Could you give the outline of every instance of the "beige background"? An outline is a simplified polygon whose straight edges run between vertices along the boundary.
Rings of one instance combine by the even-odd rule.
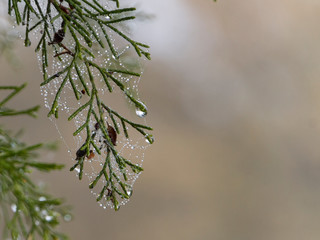
[[[136,183],[131,201],[118,212],[105,211],[97,205],[87,189],[68,169],[73,163],[62,143],[59,152],[47,157],[48,161],[55,160],[68,166],[62,172],[36,176],[48,184],[49,189],[73,206],[74,221],[62,225],[62,230],[76,240],[133,239],[234,240],[317,240],[320,236],[320,80],[320,2],[315,0],[253,1],[221,0],[216,3],[206,0],[159,0],[145,1],[141,5],[145,11],[156,15],[152,22],[137,24],[136,36],[152,45],[153,60],[147,64],[140,86],[140,95],[147,102],[149,109],[148,123],[155,128],[156,143],[147,150],[144,165],[145,171]],[[29,88],[12,104],[20,108],[28,107],[42,102],[38,86],[41,80],[37,62],[32,49],[24,49],[17,44],[16,54],[21,64],[12,69],[1,57],[0,64],[0,82],[8,84],[29,82]],[[1,119],[1,124],[18,129],[22,127],[26,129],[24,138],[31,143],[54,140],[59,138],[54,126],[46,118],[46,109],[42,108],[36,121],[27,118]]]

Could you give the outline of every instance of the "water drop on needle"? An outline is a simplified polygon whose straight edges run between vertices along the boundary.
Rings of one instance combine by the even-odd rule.
[[[53,216],[49,215],[46,215],[45,218],[46,222],[47,220],[48,222],[53,220]]]
[[[146,116],[147,114],[147,108],[145,104],[140,101],[139,102],[138,100],[139,104],[135,111],[137,116],[141,117],[141,118]]]
[[[138,166],[142,166],[144,156],[144,152],[147,146],[154,141],[152,136],[145,133],[137,135],[131,134],[128,140],[125,135],[116,133],[117,128],[123,131],[121,122],[116,119],[113,121],[109,116],[105,120],[106,129],[112,143],[119,154]],[[92,140],[97,148],[90,148],[88,155],[86,150],[83,155],[83,161],[84,167],[81,173],[91,183],[95,180],[104,166],[106,157],[110,152],[110,165],[116,174],[122,177],[122,171],[119,167],[116,159],[104,141],[102,128],[98,128],[94,125],[96,121],[93,116],[90,119],[90,124],[89,128],[91,136],[95,136]],[[88,48],[93,51],[96,58],[94,59],[86,54],[87,59],[98,63],[105,69],[110,69],[119,68],[119,70],[129,71],[128,66],[134,63],[137,68],[137,73],[142,73],[140,61],[131,61],[130,56],[132,47],[127,43],[120,41],[118,47],[118,36],[106,28],[111,44],[115,49],[115,53],[103,48],[97,48],[97,40],[92,42],[96,45]],[[84,85],[79,83],[79,74],[88,79],[88,74],[86,64],[78,62],[78,69],[72,68],[71,74],[71,78],[74,82],[78,94],[81,100],[77,102],[74,97],[72,84],[67,82],[58,101],[59,109],[62,114],[69,114],[75,111],[81,106],[88,97],[88,88],[90,94],[91,84],[89,81],[84,81]],[[55,76],[58,77],[42,87],[42,94],[46,107],[50,109],[57,92],[66,73],[59,73],[70,65],[72,57],[67,54],[62,55],[60,60],[49,53],[48,59],[52,66],[52,68],[45,69],[47,76]],[[148,109],[138,96],[132,93],[138,93],[137,86],[141,77],[129,76],[120,71],[118,72],[109,72],[113,77],[118,79],[125,86],[123,90],[129,94],[135,100],[131,102],[136,115],[141,118],[146,117]],[[74,155],[84,143],[86,139],[86,133],[82,132],[73,138],[65,139],[64,132],[60,131],[58,127],[60,122],[54,118],[51,119],[63,141],[67,147],[68,154],[74,162]],[[120,206],[126,204],[127,200],[123,198],[118,197],[119,203],[111,199],[105,194],[99,201],[99,205],[104,208],[114,208],[118,210]],[[126,189],[125,192],[128,196],[132,196],[132,186],[140,174],[129,169],[125,171],[127,178],[125,182]],[[87,119],[87,115],[84,110],[78,114],[70,123],[70,127],[77,129],[84,124]],[[89,191],[97,198],[101,192],[101,188],[106,182],[103,176],[97,183],[97,185]],[[57,11],[51,13],[55,19],[54,24],[57,30],[60,29],[63,20]],[[56,215],[49,213],[42,213],[42,221],[55,222]],[[66,37],[63,43],[73,52],[76,47],[74,41]],[[99,38],[104,36],[99,24],[92,23],[92,28]],[[37,55],[41,71],[43,71],[42,64],[46,59],[40,52]],[[35,34],[38,42],[41,36],[44,32],[40,23],[38,30]],[[98,85],[97,92],[103,96],[108,91]],[[46,196],[39,196],[39,206],[47,201]],[[63,214],[64,221],[70,221],[73,217],[69,214]],[[101,78],[99,71],[91,71],[94,78]],[[42,1],[41,9],[45,12],[48,1]],[[80,172],[80,164],[74,169],[75,175],[79,176]],[[101,16],[101,20],[108,21],[114,19],[109,16]],[[36,207],[34,211],[40,214],[43,209]],[[111,89],[117,90],[117,85],[111,84]],[[102,5],[107,8],[111,7],[107,2]],[[86,41],[80,36],[79,40],[82,44]],[[92,107],[97,111],[98,107],[95,102]],[[55,32],[51,31],[51,36],[54,36]],[[28,45],[32,42],[26,41],[25,44]],[[128,124],[125,128],[129,131]],[[49,18],[47,24],[51,24]],[[20,211],[18,206],[16,211]],[[90,39],[95,36],[89,36]],[[125,88],[131,86],[128,90]],[[30,1],[34,4],[34,0]],[[104,2],[99,0],[96,2]]]
[[[11,206],[11,210],[15,213],[17,211],[17,207],[16,204],[12,204]]]
[[[136,109],[136,115],[142,118],[143,116],[144,118],[147,114],[146,110],[145,112],[140,110],[141,109]]]
[[[154,139],[153,135],[149,134],[148,134],[145,136],[146,140],[145,141],[150,144],[154,143]]]
[[[46,201],[46,197],[42,196],[41,197],[40,196],[38,200],[41,201]]]

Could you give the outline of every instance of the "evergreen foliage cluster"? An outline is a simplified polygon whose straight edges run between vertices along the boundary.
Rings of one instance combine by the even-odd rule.
[[[67,219],[71,217],[61,199],[54,197],[47,193],[30,179],[30,173],[34,170],[47,172],[60,169],[64,166],[62,165],[37,161],[38,151],[49,147],[42,144],[29,145],[19,140],[19,135],[14,135],[13,133],[6,130],[0,124],[0,203],[1,209],[0,213],[2,239],[8,239],[9,236],[12,239],[25,239],[29,240],[38,239],[67,239],[66,236],[56,231],[55,228],[63,218]],[[0,90],[1,96],[5,96],[0,102],[0,119],[4,117],[26,115],[36,118],[36,112],[40,106],[37,106],[23,110],[17,110],[5,107],[7,103],[27,85],[23,84],[20,86],[0,86]]]
[[[57,118],[63,109],[61,97],[67,87],[71,88],[76,108],[68,113],[67,121],[73,121],[85,115],[84,121],[79,124],[72,135],[77,136],[82,133],[86,136],[80,146],[74,154],[75,162],[70,171],[76,170],[81,181],[86,161],[98,155],[104,159],[98,174],[94,177],[89,185],[90,189],[101,187],[97,196],[96,200],[105,199],[113,209],[118,210],[120,206],[119,199],[129,199],[132,193],[132,186],[128,179],[133,175],[138,175],[143,169],[141,165],[122,155],[117,148],[117,141],[119,134],[129,140],[132,129],[142,135],[149,144],[153,144],[152,128],[143,124],[130,120],[111,107],[102,96],[101,89],[105,89],[111,94],[116,90],[121,93],[136,110],[138,117],[144,117],[147,113],[147,107],[139,98],[135,88],[127,81],[133,78],[140,78],[142,70],[123,60],[123,42],[127,48],[131,47],[137,58],[151,59],[147,44],[139,42],[131,38],[123,26],[128,22],[135,19],[136,7],[121,7],[120,0],[8,0],[8,13],[16,25],[24,28],[24,45],[29,48],[35,40],[35,50],[39,57],[43,77],[41,86],[46,86],[49,90],[55,86],[54,97],[50,103],[48,117]],[[19,141],[19,136],[8,131],[0,124],[0,219],[3,229],[3,238],[34,240],[39,239],[51,240],[68,238],[55,230],[61,219],[69,220],[71,216],[61,200],[52,196],[39,187],[30,178],[30,173],[34,170],[47,172],[62,169],[62,165],[37,161],[38,151],[46,146],[39,144],[30,146],[23,142]],[[0,86],[0,118],[25,115],[35,117],[39,106],[32,107],[24,110],[9,109],[6,104],[27,85],[23,84],[20,86]],[[4,42],[0,37],[0,53],[4,52],[11,43],[11,39],[6,38]],[[36,41],[31,35],[39,36]],[[98,142],[97,131],[101,135]]]

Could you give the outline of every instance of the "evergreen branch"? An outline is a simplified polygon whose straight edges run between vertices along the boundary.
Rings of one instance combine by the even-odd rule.
[[[18,111],[16,110],[4,107],[3,106],[15,96],[23,89],[25,88],[27,84],[25,83],[19,86],[0,86],[0,90],[12,90],[12,92],[0,102],[0,117],[8,116],[27,115],[32,116],[30,117],[35,117],[37,116],[36,113],[40,107],[40,106],[31,107],[31,108],[23,110]]]
[[[107,173],[106,174],[106,169],[107,165],[110,160],[110,150],[107,154],[106,159],[102,168],[97,176],[92,183],[90,183],[89,187],[90,189],[94,188],[96,184],[97,184],[100,179],[102,175],[104,175],[107,183],[108,183],[109,179]]]
[[[118,9],[107,11],[101,12],[103,13],[93,14],[94,17],[101,16],[116,14],[122,13],[135,11],[137,9],[135,8],[121,8],[123,9]]]
[[[112,1],[116,2],[116,5],[118,9],[120,6],[119,0],[114,0]]]
[[[120,36],[129,42],[134,48],[139,57],[141,57],[143,53],[150,61],[150,54],[146,52],[142,51],[142,49],[138,46],[142,46],[146,48],[149,48],[149,46],[138,42],[134,41],[126,35],[120,31],[116,28],[110,25],[108,25],[109,28],[115,32]]]
[[[43,144],[37,144],[29,146],[12,136],[0,126],[0,204],[1,208],[0,212],[1,220],[5,229],[1,234],[3,239],[8,239],[9,235],[13,240],[22,239],[55,239],[66,240],[68,237],[56,231],[55,228],[60,222],[61,217],[69,214],[66,207],[62,206],[62,200],[51,196],[36,186],[29,177],[29,173],[34,169],[40,171],[49,171],[62,169],[63,165],[52,163],[47,163],[34,160],[39,149],[43,148]],[[6,108],[4,104],[8,102],[11,98],[23,89],[26,85],[24,84],[20,86],[0,86],[0,90],[12,90],[13,92],[6,97],[2,103],[1,116],[7,116],[27,113],[30,115],[38,109],[38,106],[25,111],[18,111]]]
[[[135,123],[123,117],[115,111],[110,108],[103,103],[102,104],[102,105],[107,112],[108,112],[110,117],[114,119],[114,116],[118,117],[122,124],[123,125],[124,133],[128,139],[128,136],[129,138],[126,128],[126,123],[127,123],[138,131],[147,139],[149,143],[153,143],[154,142],[153,137],[152,135],[146,133],[143,129],[148,130],[154,130],[151,127],[140,124]]]
[[[10,94],[6,97],[0,102],[0,107],[7,103],[10,100],[23,89],[25,88],[27,84],[25,83],[20,86],[0,86],[0,90],[13,90],[11,94]]]
[[[91,104],[92,104],[92,99],[89,100],[91,101],[89,101],[85,104],[79,107],[74,113],[70,115],[68,119],[69,121],[71,120],[76,116],[83,110],[88,106]]]
[[[116,59],[118,59],[118,55],[111,42],[110,38],[106,32],[106,31],[102,23],[100,22],[98,22],[99,25],[104,35],[110,49],[113,55]]]
[[[121,73],[134,76],[140,77],[141,75],[141,74],[130,71],[117,69],[107,69],[106,71],[110,73],[110,72]]]
[[[24,115],[28,115],[32,117],[37,117],[36,113],[39,109],[40,107],[39,105],[25,110],[17,111],[12,109],[4,108],[0,108],[0,117],[7,116],[11,116]]]
[[[127,69],[120,61],[120,57],[111,40],[111,36],[107,29],[132,45],[139,57],[144,56],[150,60],[150,55],[146,50],[149,46],[134,40],[118,29],[118,25],[134,19],[135,8],[119,8],[119,1],[114,1],[117,9],[108,9],[96,0],[90,1],[66,0],[62,1],[48,0],[45,9],[40,7],[38,0],[31,5],[29,0],[22,0],[25,4],[21,13],[17,5],[18,0],[9,0],[8,9],[9,14],[14,15],[18,24],[26,21],[25,45],[28,46],[30,41],[29,33],[42,27],[42,34],[35,49],[40,55],[42,59],[42,66],[43,82],[39,85],[44,86],[50,83],[58,84],[58,89],[54,96],[48,116],[54,115],[58,119],[59,102],[61,95],[68,83],[73,91],[75,102],[80,101],[81,93],[89,95],[89,100],[82,104],[68,117],[69,122],[86,110],[86,117],[73,133],[74,137],[84,131],[86,135],[86,139],[76,153],[76,163],[70,168],[71,172],[77,168],[79,180],[82,178],[86,160],[92,158],[95,152],[100,155],[105,151],[107,155],[105,161],[99,173],[89,187],[93,188],[102,178],[105,184],[97,198],[99,202],[107,193],[107,199],[112,202],[115,210],[119,209],[118,197],[128,199],[133,191],[127,183],[127,168],[136,173],[143,171],[141,167],[120,155],[116,149],[116,138],[121,132],[118,126],[118,122],[122,124],[122,130],[125,137],[129,138],[127,126],[131,127],[143,135],[150,143],[154,142],[152,135],[148,133],[152,128],[129,120],[119,114],[104,103],[100,96],[100,91],[96,86],[96,78],[100,76],[109,92],[113,91],[114,86],[118,87],[129,100],[145,115],[147,111],[145,104],[136,98],[128,89],[119,76],[126,75],[140,78],[141,74]],[[104,63],[95,60],[96,51],[105,52],[106,47],[114,57],[115,67],[106,67]],[[51,56],[63,65],[60,69],[53,73],[48,71]],[[103,139],[100,147],[95,140],[97,130],[101,133]],[[71,37],[70,42],[64,42],[64,38],[68,35]],[[114,168],[110,161],[115,161],[117,172]],[[57,10],[54,15],[50,8]],[[58,20],[61,24],[56,30]],[[108,121],[104,119],[107,111]],[[79,85],[83,91],[79,92]],[[65,56],[69,56],[67,62]],[[92,124],[95,119],[96,123]]]
[[[126,17],[115,19],[103,21],[104,20],[97,19],[97,21],[106,25],[115,23],[127,21],[135,19],[135,16],[130,16]]]

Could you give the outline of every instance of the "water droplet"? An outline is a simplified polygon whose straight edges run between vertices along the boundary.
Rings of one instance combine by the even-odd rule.
[[[46,201],[46,197],[42,196],[41,197],[40,196],[38,200],[41,201]]]
[[[72,216],[69,214],[65,214],[63,217],[66,222],[68,222],[72,220]]]
[[[153,135],[149,134],[148,134],[144,137],[146,138],[146,142],[150,144],[154,143],[154,139]]]
[[[139,101],[138,100],[138,105],[136,109],[136,115],[142,118],[143,116],[144,118],[147,114],[147,108],[145,104]]]
[[[137,108],[136,111],[136,115],[140,117],[145,117],[147,115],[147,111],[143,111]]]
[[[54,217],[50,215],[46,215],[48,216],[45,216],[45,220],[49,222],[50,221],[52,221]]]
[[[44,216],[48,214],[49,213],[45,210],[42,210],[41,212],[42,216],[43,214]]]
[[[130,198],[131,197],[133,192],[130,188],[130,190],[127,190],[127,194]]]
[[[14,212],[18,211],[17,210],[17,205],[16,204],[12,204],[11,206],[11,210]]]

